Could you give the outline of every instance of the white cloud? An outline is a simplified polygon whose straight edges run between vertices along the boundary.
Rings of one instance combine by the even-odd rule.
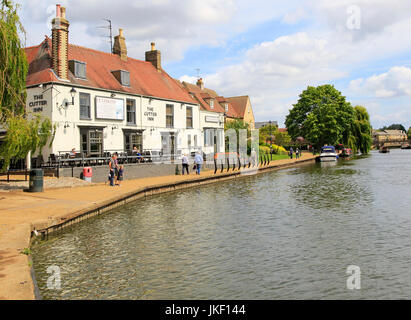
[[[188,49],[204,46],[213,46],[224,51],[227,40],[265,22],[275,20],[284,28],[305,21],[305,31],[288,34],[274,38],[268,30],[263,41],[228,58],[237,62],[221,67],[196,65],[187,67],[193,70],[198,67],[204,70],[209,67],[216,71],[203,77],[207,86],[224,95],[250,95],[257,119],[261,120],[274,119],[283,120],[292,104],[297,101],[299,93],[309,85],[316,85],[344,79],[348,83],[351,71],[361,75],[363,68],[372,68],[374,63],[397,56],[408,54],[411,50],[411,42],[405,38],[411,28],[411,2],[407,0],[355,0],[307,0],[302,3],[296,0],[285,1],[243,0],[119,0],[115,2],[108,0],[60,0],[61,4],[67,6],[67,16],[70,21],[70,42],[108,51],[108,44],[103,37],[107,30],[96,28],[105,24],[103,17],[113,20],[114,35],[120,27],[124,29],[129,55],[144,60],[144,52],[149,49],[149,42],[155,41],[165,62],[183,59]],[[352,92],[357,100],[361,103],[361,95],[370,95],[387,100],[410,95],[410,69],[403,67],[391,67],[403,63],[394,63],[390,65],[385,64],[387,72],[367,78],[363,77],[351,81],[343,91]],[[48,6],[56,4],[51,0],[20,1],[23,5],[23,22],[27,30],[28,45],[38,44],[49,31],[46,26],[47,19],[50,15],[47,11]],[[347,29],[347,8],[354,4],[361,9],[361,29]],[[183,76],[182,80],[195,82],[195,77]],[[375,108],[376,114],[384,114],[384,110]],[[371,105],[373,100],[365,100]]]
[[[411,68],[401,66],[397,66],[389,69],[387,72],[371,76],[366,79],[358,79],[350,81],[350,88],[358,93],[370,94],[377,98],[387,98],[403,96],[411,96]]]

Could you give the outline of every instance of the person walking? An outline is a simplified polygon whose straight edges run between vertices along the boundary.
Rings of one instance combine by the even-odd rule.
[[[109,170],[110,178],[110,186],[114,186],[114,181],[116,174],[116,172],[118,169],[117,155],[118,154],[114,153],[111,158],[109,163],[109,167],[110,171]]]
[[[183,176],[186,169],[187,175],[189,175],[189,163],[188,159],[187,154],[184,154],[182,158],[182,174]]]
[[[297,146],[295,153],[296,151],[296,159],[299,159],[300,155],[300,151],[298,147]]]
[[[118,170],[117,177],[116,185],[120,186],[121,185],[121,181],[123,181],[124,169],[124,165],[121,165]]]
[[[196,174],[199,175],[200,175],[201,169],[201,167],[203,163],[203,158],[200,153],[201,152],[197,152],[195,156],[194,163],[195,161],[196,170]]]
[[[293,159],[293,149],[291,146],[289,152],[290,159]]]

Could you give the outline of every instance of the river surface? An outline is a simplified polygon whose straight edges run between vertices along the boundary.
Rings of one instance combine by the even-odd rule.
[[[43,299],[386,299],[411,298],[411,150],[393,150],[388,154],[373,152],[369,156],[350,160],[340,160],[335,166],[312,164],[156,196],[134,202],[100,216],[89,219],[50,236],[48,240],[33,245],[33,261],[37,282]],[[347,268],[351,265],[360,267],[360,289],[347,290]],[[56,266],[60,269],[61,289],[47,288],[47,279],[57,273],[46,273],[49,266]]]

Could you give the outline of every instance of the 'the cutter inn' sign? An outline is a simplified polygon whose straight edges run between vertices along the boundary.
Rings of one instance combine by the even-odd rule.
[[[29,107],[31,107],[34,109],[31,111],[36,112],[42,112],[43,110],[43,106],[46,106],[47,104],[47,100],[44,100],[42,93],[41,95],[34,95],[33,99],[34,101],[29,102]]]

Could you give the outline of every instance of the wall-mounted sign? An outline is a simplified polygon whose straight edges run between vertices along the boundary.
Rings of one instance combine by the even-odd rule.
[[[46,106],[47,104],[47,100],[44,100],[42,93],[41,95],[34,95],[33,98],[34,101],[29,102],[29,107],[31,107],[34,109],[31,111],[36,112],[42,112],[43,110],[43,106]]]
[[[157,117],[157,112],[154,111],[154,107],[148,106],[147,109],[148,110],[144,112],[144,116],[146,116],[148,121],[154,121],[155,117]]]
[[[219,117],[211,116],[205,116],[205,120],[206,122],[219,123]]]
[[[102,97],[95,97],[95,109],[96,119],[101,119],[120,120],[124,120],[124,101],[125,100],[121,99]]]

